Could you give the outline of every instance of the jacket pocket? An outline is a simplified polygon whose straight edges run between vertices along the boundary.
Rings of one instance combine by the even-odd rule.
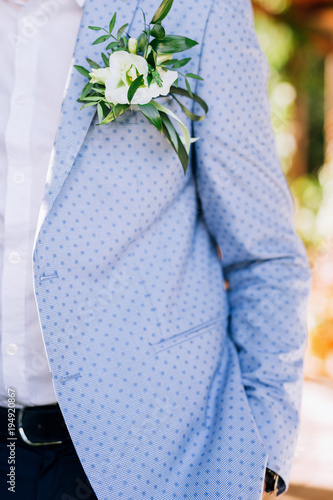
[[[223,322],[224,319],[221,315],[215,318],[202,323],[173,336],[167,339],[163,339],[155,343],[149,343],[155,353],[157,354],[167,349],[170,349],[182,343],[189,341],[198,336],[207,333],[217,325]]]

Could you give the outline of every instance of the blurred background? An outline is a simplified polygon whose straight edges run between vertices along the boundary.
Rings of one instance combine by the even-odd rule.
[[[272,120],[275,131],[278,150],[295,202],[297,229],[306,246],[313,271],[313,288],[309,310],[309,337],[306,354],[301,427],[288,493],[281,497],[287,500],[333,500],[333,494],[333,0],[253,0],[256,26],[261,46],[271,65],[269,88],[272,111]]]

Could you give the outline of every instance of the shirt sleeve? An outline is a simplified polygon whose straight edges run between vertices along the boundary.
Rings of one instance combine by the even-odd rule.
[[[253,11],[249,0],[213,1],[204,36],[199,73],[205,80],[198,83],[196,91],[209,105],[209,112],[205,120],[194,124],[193,136],[201,138],[195,143],[195,173],[202,212],[208,230],[221,250],[224,276],[228,284],[228,297],[230,317],[228,333],[237,348],[242,375],[242,379],[259,432],[269,455],[267,467],[277,472],[288,486],[289,476],[299,429],[299,417],[303,378],[303,359],[307,340],[306,325],[306,306],[310,285],[310,271],[304,248],[295,232],[293,220],[293,202],[279,162],[270,120],[270,109],[267,93],[268,63],[259,46],[253,23]]]

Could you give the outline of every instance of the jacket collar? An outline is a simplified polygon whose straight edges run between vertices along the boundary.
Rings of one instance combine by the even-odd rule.
[[[53,153],[48,173],[44,196],[39,217],[38,227],[36,237],[37,242],[39,232],[59,193],[71,169],[84,140],[96,111],[91,107],[80,110],[81,104],[77,100],[86,81],[82,75],[74,68],[74,64],[88,67],[86,57],[98,62],[100,59],[101,45],[93,46],[92,42],[96,39],[96,32],[89,29],[90,25],[97,26],[103,24],[107,25],[116,10],[119,19],[123,16],[132,22],[140,0],[134,0],[122,1],[112,0],[106,3],[105,0],[77,0],[84,3],[82,19],[74,52],[72,68],[68,86],[62,105],[60,124],[56,135]]]

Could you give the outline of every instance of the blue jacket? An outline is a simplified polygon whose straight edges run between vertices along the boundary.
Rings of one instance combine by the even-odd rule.
[[[114,123],[99,127],[91,107],[80,111],[79,96],[86,79],[74,69],[63,104],[52,167],[49,172],[34,254],[35,291],[43,333],[58,400],[83,467],[100,500],[141,500],[201,499],[261,500],[266,466],[279,473],[288,485],[298,430],[303,371],[303,357],[306,344],[305,307],[309,289],[309,269],[304,250],[293,229],[293,204],[279,163],[272,131],[266,88],[268,65],[256,39],[250,0],[176,0],[165,23],[168,32],[189,36],[200,43],[187,54],[192,57],[189,70],[205,77],[196,90],[211,108],[205,121],[193,125],[193,135],[201,139],[193,145],[190,165],[186,176],[169,142],[137,111],[126,112]],[[130,34],[137,37],[143,28],[141,6],[149,20],[160,2],[86,0],[75,53],[76,64],[86,66],[85,57],[99,61],[101,45],[90,45],[97,35],[87,27],[107,25],[114,11],[118,11],[118,26],[131,21]],[[167,97],[160,101],[178,114],[182,113]]]

